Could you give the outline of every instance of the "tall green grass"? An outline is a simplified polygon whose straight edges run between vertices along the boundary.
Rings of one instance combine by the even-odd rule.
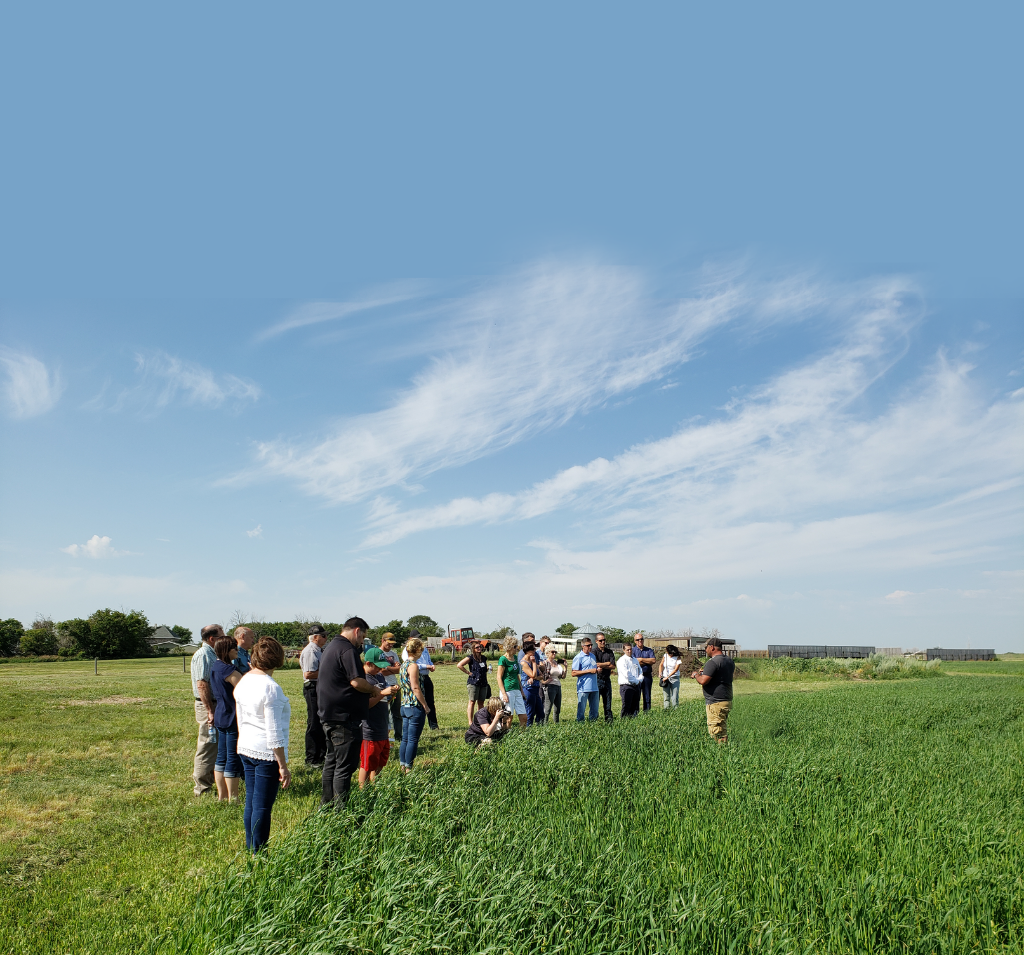
[[[781,657],[777,658],[741,659],[737,664],[739,669],[738,678],[748,678],[760,681],[803,681],[809,678],[842,679],[888,680],[936,677],[943,675],[943,665],[938,661],[925,662],[901,657],[889,657],[879,654],[873,654],[867,659],[812,658],[808,659]]]
[[[699,702],[617,723],[555,726],[519,732],[489,751],[459,750],[435,766],[355,795],[345,813],[319,812],[255,860],[241,859],[184,920],[155,940],[162,952],[301,953],[606,953],[916,953],[1018,952],[1024,949],[1024,680],[935,680],[840,686],[817,693],[739,697],[730,723],[730,746],[719,748],[708,740]]]

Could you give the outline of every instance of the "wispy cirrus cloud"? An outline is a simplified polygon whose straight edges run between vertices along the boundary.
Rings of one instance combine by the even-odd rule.
[[[259,343],[297,329],[342,319],[363,312],[408,301],[421,295],[427,288],[426,283],[409,281],[390,285],[354,301],[317,301],[302,304],[289,313],[283,320],[265,329],[256,335],[255,341]]]
[[[6,377],[2,392],[7,414],[14,419],[25,419],[40,415],[52,409],[59,400],[63,387],[59,370],[50,371],[43,362],[30,355],[4,346],[0,346],[0,362]]]
[[[229,373],[219,373],[196,362],[183,359],[160,350],[138,351],[134,356],[137,385],[122,389],[113,400],[107,398],[108,385],[94,398],[85,404],[86,408],[116,411],[133,410],[146,414],[158,413],[174,403],[180,403],[194,407],[220,408],[226,406],[237,409],[256,402],[262,395],[260,387],[250,379]]]
[[[812,283],[790,281],[758,287],[727,273],[713,277],[693,296],[666,301],[654,297],[638,273],[596,265],[566,266],[551,263],[538,266],[450,303],[427,366],[389,408],[339,422],[327,438],[317,441],[269,441],[258,447],[263,474],[290,478],[307,492],[337,503],[359,500],[390,486],[406,486],[440,469],[456,467],[564,423],[606,401],[663,377],[668,371],[689,360],[700,343],[718,329],[738,320],[762,323],[797,320],[830,304]]]

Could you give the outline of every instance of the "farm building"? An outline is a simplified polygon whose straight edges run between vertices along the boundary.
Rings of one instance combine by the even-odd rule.
[[[865,646],[828,646],[802,645],[769,645],[768,654],[769,658],[788,657],[808,659],[817,658],[859,659],[867,658],[876,652],[875,647]]]
[[[974,650],[970,649],[949,649],[935,648],[925,650],[926,660],[959,661],[991,661],[996,659],[995,651],[991,649]]]
[[[170,650],[179,647],[179,642],[172,632],[165,626],[159,626],[154,631],[147,639],[147,641],[151,650],[162,649]]]

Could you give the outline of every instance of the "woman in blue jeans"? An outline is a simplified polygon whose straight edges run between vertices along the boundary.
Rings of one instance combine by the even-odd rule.
[[[287,762],[290,715],[290,702],[272,676],[274,670],[284,664],[284,651],[280,643],[269,637],[262,637],[251,651],[251,668],[236,685],[234,692],[239,733],[237,749],[242,761],[246,785],[244,817],[246,847],[255,854],[269,839],[272,809],[279,787],[288,788],[291,777]]]
[[[239,779],[242,773],[242,765],[237,752],[238,729],[233,689],[243,676],[234,665],[238,655],[236,641],[224,635],[215,641],[214,648],[217,659],[212,665],[210,684],[215,703],[213,724],[217,732],[217,756],[214,769],[215,781],[219,800],[234,803],[238,800]]]
[[[406,773],[411,769],[416,756],[420,737],[431,710],[423,691],[420,680],[419,669],[417,662],[423,652],[423,641],[414,637],[406,643],[407,658],[401,665],[398,676],[401,694],[403,724],[401,742],[399,752],[400,772]]]

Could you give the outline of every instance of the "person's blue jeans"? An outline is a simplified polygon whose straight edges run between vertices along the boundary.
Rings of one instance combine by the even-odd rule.
[[[527,725],[531,725],[544,722],[543,701],[541,693],[541,686],[540,682],[535,680],[529,687],[524,687],[523,692],[524,700],[527,711]]]
[[[279,768],[276,760],[258,760],[241,754],[240,759],[243,766],[246,790],[244,811],[243,815],[247,849],[255,853],[269,840],[272,809],[280,784]]]
[[[597,689],[592,691],[579,693],[577,709],[577,721],[580,722],[584,721],[584,716],[589,702],[589,720],[598,720],[598,708],[600,695]]]
[[[424,708],[417,706],[402,706],[401,713],[403,718],[402,735],[399,751],[400,767],[411,768],[417,754],[419,740],[426,722],[426,714]]]
[[[225,778],[235,778],[241,776],[243,771],[241,761],[237,751],[238,728],[235,722],[230,728],[217,730],[217,756],[215,764],[215,772],[221,772]]]

